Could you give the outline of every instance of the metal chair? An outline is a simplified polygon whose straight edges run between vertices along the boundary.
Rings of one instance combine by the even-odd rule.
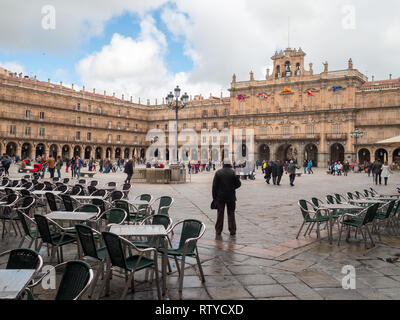
[[[168,215],[168,212],[169,210],[172,206],[174,202],[174,200],[172,197],[168,196],[163,196],[154,200],[150,205],[153,208],[156,203],[159,202],[158,208],[157,211],[154,209],[152,209],[152,214],[163,214]]]
[[[43,260],[41,256],[36,252],[30,249],[22,248],[15,249],[9,250],[0,254],[0,257],[7,255],[9,255],[8,261],[5,269],[32,269],[36,270],[36,273],[40,271],[43,265]]]
[[[314,204],[306,200],[299,200],[298,204],[300,208],[301,213],[303,217],[303,222],[300,228],[296,237],[297,240],[305,224],[309,224],[304,235],[311,234],[315,224],[317,224],[317,234],[318,240],[320,237],[320,224],[323,223],[328,223],[330,218],[326,215],[322,215],[320,211],[314,209]]]
[[[36,222],[31,218],[20,210],[17,210],[17,214],[19,218],[19,220],[22,226],[24,233],[18,247],[21,248],[25,240],[30,240],[28,247],[29,248],[31,247],[34,242],[35,244],[35,250],[39,252],[40,248],[38,245],[38,238],[40,238],[39,234],[38,234]],[[30,228],[30,224],[34,225],[34,228]]]

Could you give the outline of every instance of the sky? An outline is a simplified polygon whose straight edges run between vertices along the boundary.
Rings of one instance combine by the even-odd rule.
[[[305,68],[312,61],[315,74],[323,71],[323,62],[328,61],[330,70],[346,69],[348,59],[352,58],[354,67],[369,77],[374,76],[376,80],[400,77],[400,18],[400,1],[394,0],[373,1],[369,0],[283,0],[279,1],[253,0],[94,0],[1,0],[0,7],[0,66],[14,72],[21,72],[44,81],[50,78],[52,82],[68,85],[74,84],[76,90],[84,85],[87,90],[103,93],[132,96],[135,103],[140,98],[160,101],[178,84],[190,97],[201,93],[204,97],[226,95],[234,72],[239,80],[249,80],[249,72],[253,71],[256,79],[264,79],[267,67],[272,70],[272,57],[276,50],[282,50],[288,47],[302,48],[306,53]]]

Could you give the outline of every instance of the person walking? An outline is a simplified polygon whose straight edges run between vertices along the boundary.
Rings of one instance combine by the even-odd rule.
[[[282,162],[279,159],[276,164],[276,168],[277,168],[276,170],[277,174],[276,183],[279,187],[280,186],[282,175],[283,177],[284,170]]]
[[[48,166],[48,170],[50,174],[50,178],[54,178],[55,168],[55,160],[53,156],[51,154],[50,157],[46,160],[45,164]]]
[[[308,161],[306,160],[304,160],[303,164],[304,174],[307,174],[308,166]]]
[[[5,175],[9,176],[9,169],[11,165],[12,161],[10,157],[6,154],[4,153],[1,161],[2,165],[3,166]]]
[[[128,174],[127,175],[127,178],[125,179],[125,183],[131,183],[131,178],[134,172],[133,167],[133,161],[131,158],[125,165],[124,169],[124,173]]]
[[[232,168],[232,162],[228,160],[224,160],[223,168],[218,170],[215,174],[213,181],[212,190],[212,194],[213,200],[216,204],[217,208],[217,219],[215,227],[217,237],[220,236],[223,230],[225,205],[227,208],[228,224],[228,228],[231,236],[235,236],[237,231],[235,218],[236,200],[236,191],[241,185],[241,181]]]
[[[277,168],[277,162],[275,161],[271,161],[271,167],[272,179],[274,186],[275,184],[276,186],[278,173]]]
[[[308,174],[313,174],[313,172],[312,168],[313,164],[311,160],[310,159],[307,165],[308,169]]]
[[[392,173],[388,164],[388,162],[385,162],[383,166],[382,165],[381,176],[382,177],[384,178],[385,187],[386,185],[387,187],[388,179],[389,178],[391,173]]]
[[[381,178],[382,168],[382,164],[380,160],[379,159],[374,162],[374,166],[373,170],[375,177],[375,184],[377,185],[379,181],[380,186],[382,183]]]
[[[343,170],[344,176],[348,176],[348,173],[350,169],[350,165],[348,161],[346,161],[343,165]]]
[[[295,164],[293,160],[291,160],[287,168],[286,174],[287,173],[289,174],[290,184],[293,188],[296,175],[296,169],[300,169],[300,167]]]
[[[271,161],[267,163],[265,163],[265,168],[264,170],[265,174],[264,178],[266,179],[266,183],[269,184],[270,184],[271,177],[273,170],[273,162]]]
[[[81,169],[84,165],[84,163],[82,159],[81,160],[79,156],[77,156],[75,160],[75,161],[74,165],[76,178],[79,179],[80,177],[80,173]]]
[[[58,156],[57,159],[57,161],[55,165],[55,168],[57,171],[58,178],[61,179],[61,169],[63,165],[63,162],[60,156]]]
[[[75,176],[75,156],[73,156],[70,161],[70,163],[71,177],[74,178]]]

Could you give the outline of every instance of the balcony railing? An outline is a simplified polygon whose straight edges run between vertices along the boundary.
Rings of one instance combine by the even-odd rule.
[[[341,133],[337,134],[326,134],[326,140],[329,141],[343,140],[347,140],[348,138],[346,133]]]
[[[279,141],[296,141],[300,140],[313,141],[319,141],[320,139],[320,134],[284,134],[270,135],[266,134],[268,135],[256,135],[255,139],[258,140]]]

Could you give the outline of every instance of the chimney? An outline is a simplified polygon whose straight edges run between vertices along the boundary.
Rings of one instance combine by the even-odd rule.
[[[142,103],[141,102],[140,96],[138,99],[138,104]]]
[[[106,96],[106,90],[104,90],[104,96]]]
[[[373,82],[375,77],[373,75],[372,78],[372,82]]]
[[[123,102],[124,100],[124,94],[122,94],[122,98],[121,98]]]
[[[83,84],[82,91],[85,92],[85,86]]]
[[[60,86],[62,86],[62,81],[60,81]]]
[[[392,80],[392,74],[389,75],[389,80]]]
[[[22,78],[22,74],[23,76],[22,72],[20,73],[19,74],[19,78]]]
[[[50,78],[48,78],[48,83],[50,83]]]
[[[157,98],[155,100],[155,105],[157,106],[158,105]]]
[[[93,93],[95,94],[96,93],[96,89],[94,87],[93,89]]]
[[[115,97],[115,92],[113,92],[113,97]]]
[[[72,82],[71,88],[72,86],[72,90],[74,90],[74,84]]]
[[[133,102],[133,98],[134,97],[130,96],[130,100],[131,104]]]

